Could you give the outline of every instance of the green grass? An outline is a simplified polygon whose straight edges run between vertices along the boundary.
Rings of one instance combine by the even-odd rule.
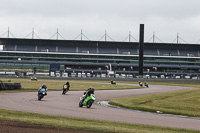
[[[37,90],[45,83],[47,86],[48,90],[62,90],[63,84],[64,84],[68,81],[64,80],[50,80],[40,79],[37,81],[32,81],[29,79],[0,79],[1,81],[8,82],[8,81],[16,83],[21,83],[23,89],[27,91],[28,90],[30,91]],[[81,90],[83,91],[87,89],[91,86],[97,90],[110,90],[127,89],[134,89],[141,88],[137,86],[120,85],[116,84],[118,85],[104,84],[105,83],[109,83],[111,82],[109,81],[101,81],[104,82],[104,83],[98,82],[100,84],[92,83],[87,83],[92,81],[88,81],[78,80],[80,81],[74,80],[69,80],[71,88],[70,86],[70,90],[72,91],[76,91]],[[92,82],[94,82],[93,80]],[[8,92],[7,90],[6,92]]]
[[[30,113],[15,111],[4,110],[0,109],[0,120],[7,120],[14,121],[23,122],[36,125],[41,125],[50,126],[58,128],[71,129],[83,130],[87,130],[99,132],[125,132],[129,133],[133,132],[142,133],[161,133],[159,132],[166,133],[164,132],[171,133],[180,133],[178,132],[185,133],[189,133],[187,132],[196,133],[200,131],[192,130],[182,129],[153,126],[142,125],[136,124],[131,124],[116,122],[101,121],[95,120],[68,117],[54,116],[38,114],[34,113]]]
[[[13,79],[7,78],[0,78],[1,81],[8,82],[21,83],[24,92],[25,91],[33,91],[37,90],[45,83],[50,91],[53,90],[61,90],[64,83],[66,83],[66,80],[61,80],[55,79],[57,80],[48,79],[50,80],[44,79],[38,79],[38,81],[32,81],[29,79],[23,79],[11,78]],[[101,81],[77,80],[69,80],[70,84],[71,85],[70,90],[75,91],[80,90],[82,91],[87,89],[92,85],[95,89],[96,90],[110,90],[127,89],[135,89],[142,88],[137,85],[136,86],[120,85],[119,84],[115,85],[111,85],[110,82],[111,81]],[[176,82],[149,82],[149,85],[166,85],[179,86],[198,87],[200,86],[200,83],[188,83],[182,82],[184,83]],[[138,84],[138,82],[132,81],[117,81],[117,83],[125,83],[134,84]],[[89,82],[97,82],[101,84],[91,83],[87,83]],[[110,84],[104,84],[101,82],[108,83]],[[5,92],[11,92],[11,91],[2,91]],[[17,91],[13,91],[12,92],[16,92]],[[2,92],[1,90],[0,92]]]
[[[191,87],[199,87],[200,86],[200,82],[193,83],[189,82],[149,82],[150,86],[151,84],[154,85],[165,85],[174,86],[178,86]]]
[[[167,79],[166,82],[159,82],[161,81],[157,82],[151,82],[153,81],[149,82],[147,81],[149,85],[149,86],[154,85],[162,85],[177,86],[192,87],[199,87],[200,86],[200,82],[193,82],[195,83],[189,82],[167,82]],[[127,83],[134,84],[138,84],[138,82],[134,81],[116,81],[119,83]]]
[[[32,113],[28,113],[15,111],[1,110],[0,108],[0,120],[9,120],[14,121],[25,122],[30,124],[41,125],[63,128],[67,129],[88,130],[102,132],[140,132],[144,133],[146,132],[151,133],[162,132],[162,133],[166,132],[170,132],[174,133],[179,132],[198,132],[200,131],[181,129],[169,128],[143,125],[122,123],[116,122],[101,121],[85,119],[67,117],[55,116],[44,115]],[[121,99],[116,99],[110,100],[110,104],[111,103],[115,105],[132,109],[136,109],[141,110],[150,111],[154,112],[158,110],[162,112],[167,113],[177,114],[191,116],[200,117],[200,89],[194,89],[192,90],[188,90],[166,93],[155,94],[143,96],[125,98]],[[43,83],[47,84],[49,90],[61,90],[63,85],[67,80],[44,80],[32,81],[29,79],[2,79],[0,80],[14,82],[22,84],[23,89],[31,91],[33,89],[38,89]],[[70,90],[86,90],[91,84],[96,90],[107,89],[129,89],[138,88],[138,86],[130,86],[118,85],[104,84],[97,81],[73,81],[69,81],[71,85]],[[188,86],[192,87],[196,87],[200,84],[196,83],[189,84],[187,83],[169,83],[155,82],[151,82],[148,84],[171,85]],[[89,83],[85,82],[99,82],[99,84]],[[133,83],[137,84],[137,82],[127,82],[123,82],[124,83]],[[106,83],[110,83],[110,81],[103,81]],[[11,92],[16,92],[15,90]]]
[[[200,117],[200,89],[193,89],[189,90],[185,90],[173,92],[163,93],[147,95],[132,97],[130,97],[122,98],[108,100],[110,104],[126,108],[137,110],[148,111],[153,112],[160,111],[164,113],[181,115],[195,117]]]

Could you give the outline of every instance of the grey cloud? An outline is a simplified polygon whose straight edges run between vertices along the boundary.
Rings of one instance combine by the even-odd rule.
[[[162,40],[165,42],[171,42],[179,31],[189,43],[195,43],[200,37],[200,25],[199,21],[200,15],[199,8],[200,0],[151,0],[111,0],[108,1],[104,0],[99,1],[95,0],[33,0],[1,0],[0,11],[0,35],[4,33],[7,27],[11,27],[16,37],[23,37],[34,27],[41,36],[41,38],[48,38],[59,28],[63,35],[67,39],[74,39],[79,33],[82,28],[89,39],[94,40],[98,40],[104,33],[106,29],[108,33],[114,40],[123,40],[128,35],[129,30],[134,37],[138,38],[139,26],[140,22],[145,24],[145,38],[147,42],[150,36],[151,38],[153,31]]]

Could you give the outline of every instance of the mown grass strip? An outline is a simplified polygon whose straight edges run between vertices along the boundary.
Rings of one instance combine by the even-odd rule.
[[[153,126],[142,125],[136,124],[131,124],[116,122],[101,121],[95,120],[76,118],[67,117],[55,116],[45,115],[33,113],[29,113],[16,111],[12,111],[0,109],[0,120],[8,120],[12,121],[25,122],[30,124],[39,125],[43,125],[55,127],[60,128],[68,129],[87,130],[99,132],[125,132],[129,133],[133,132],[142,133],[161,133],[159,132],[166,133],[164,132],[177,133],[179,132],[184,133],[189,133],[187,132],[196,133],[200,131],[184,129],[172,128]]]
[[[163,93],[155,94],[140,96],[123,98],[113,99],[109,100],[109,103],[113,105],[136,110],[148,111],[153,112],[160,111],[164,113],[170,114],[174,114],[187,116],[194,117],[200,117],[200,89],[192,89],[190,90],[184,90],[173,92]]]
[[[173,86],[177,86],[192,87],[197,87],[197,89],[200,85],[200,82],[178,82],[180,81],[174,82],[168,82],[167,78],[166,81],[167,82],[161,82],[159,81],[155,82],[157,81],[153,82],[151,81],[149,82],[147,81],[150,87],[152,86],[150,85],[162,85]],[[138,82],[134,81],[116,81],[119,83],[127,83],[134,84],[138,84]]]
[[[73,91],[84,91],[90,87],[90,86],[94,86],[92,87],[96,89],[94,90],[113,90],[130,89],[136,89],[140,87],[136,86],[120,85],[115,85],[110,84],[109,85],[110,81],[99,82],[95,83],[97,81],[79,81],[69,80],[71,88],[70,86],[70,90]],[[68,81],[64,80],[46,80],[40,79],[37,81],[32,81],[29,79],[0,79],[0,80],[4,81],[8,81],[16,83],[21,83],[23,89],[26,90],[34,90],[32,89],[38,90],[45,82],[46,86],[47,84],[48,90],[62,90],[63,84],[64,84]],[[107,83],[109,83],[108,84],[104,84]]]

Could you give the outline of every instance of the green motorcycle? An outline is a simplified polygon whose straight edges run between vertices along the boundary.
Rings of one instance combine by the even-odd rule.
[[[96,99],[94,94],[92,94],[85,99],[84,100],[83,102],[83,98],[85,97],[85,93],[82,97],[80,97],[79,107],[87,106],[85,107],[90,108],[91,107],[93,103]]]

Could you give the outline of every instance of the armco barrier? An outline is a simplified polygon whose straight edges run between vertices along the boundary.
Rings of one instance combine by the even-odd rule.
[[[14,90],[21,89],[21,83],[17,83],[5,82],[0,82],[0,90]]]

